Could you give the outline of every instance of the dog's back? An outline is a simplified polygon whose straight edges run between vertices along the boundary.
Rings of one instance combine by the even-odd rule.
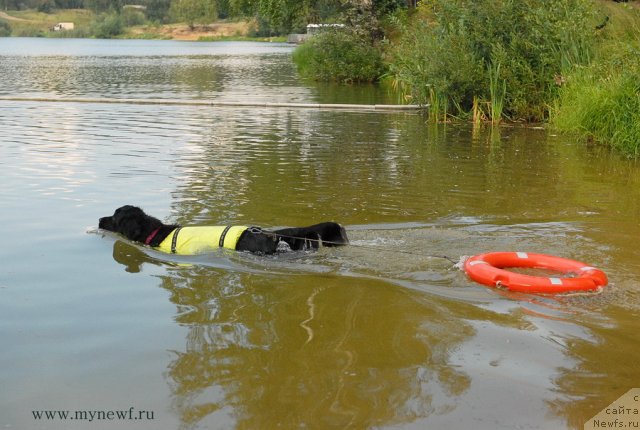
[[[156,218],[145,214],[143,210],[135,206],[127,205],[117,209],[113,215],[100,218],[99,228],[122,234],[128,239],[148,245],[163,252],[190,255],[213,251],[219,248],[223,248],[267,254],[278,252],[278,242],[286,242],[293,251],[315,249],[321,246],[337,246],[349,244],[345,229],[341,225],[334,222],[325,222],[306,227],[297,227],[266,231],[256,228],[250,228],[243,226],[194,226],[184,227],[165,224]]]
[[[210,252],[220,248],[236,250],[238,242],[243,233],[247,230],[247,226],[189,226],[185,227],[179,227],[174,230],[156,247],[160,251],[177,254],[192,255]]]

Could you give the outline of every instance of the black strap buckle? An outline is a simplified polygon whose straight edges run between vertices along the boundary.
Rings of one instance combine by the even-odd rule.
[[[171,249],[171,253],[176,253],[177,244],[178,234],[182,227],[177,227],[174,231],[172,239]]]
[[[231,228],[233,226],[229,225],[227,226],[226,226],[222,233],[221,233],[219,241],[219,247],[222,248],[224,247],[224,243],[226,236],[228,232]]]

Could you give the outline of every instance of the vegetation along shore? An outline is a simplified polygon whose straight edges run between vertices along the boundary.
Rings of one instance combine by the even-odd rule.
[[[631,157],[640,155],[640,1],[582,0],[513,0],[299,0],[146,0],[127,5],[121,0],[0,0],[0,36],[157,38],[191,40],[284,40],[289,33],[305,33],[308,23],[345,24],[328,26],[295,49],[294,59],[302,76],[314,80],[344,82],[385,82],[395,88],[404,103],[429,105],[429,118],[434,121],[462,120],[495,124],[502,121],[548,123],[557,130],[574,134],[581,139],[609,145]],[[52,31],[56,23],[74,22],[73,30]]]

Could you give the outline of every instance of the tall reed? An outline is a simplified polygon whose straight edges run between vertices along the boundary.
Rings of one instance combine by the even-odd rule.
[[[503,117],[533,121],[541,121],[547,118],[548,108],[557,94],[557,88],[553,86],[554,76],[561,72],[562,64],[584,56],[593,42],[593,2],[589,0],[484,0],[431,0],[420,4],[409,23],[402,28],[398,42],[391,46],[389,54],[391,72],[407,84],[416,100],[425,95],[422,89],[430,84],[438,94],[446,96],[449,106],[463,111],[454,113],[461,116],[473,109],[474,99],[490,101],[491,105],[486,112],[495,123]]]
[[[500,62],[492,63],[488,67],[490,99],[489,103],[491,122],[493,124],[499,124],[502,118],[506,93],[506,80],[500,78],[500,70],[501,66]]]
[[[429,104],[428,117],[431,122],[446,122],[448,113],[448,101],[446,96],[438,92],[431,87],[429,89]]]

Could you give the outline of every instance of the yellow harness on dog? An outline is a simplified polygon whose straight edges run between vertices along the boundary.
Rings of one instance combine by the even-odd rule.
[[[194,255],[213,251],[219,248],[235,249],[242,233],[249,228],[245,226],[195,226],[191,227],[179,227],[172,231],[156,248],[163,252],[186,255]]]

